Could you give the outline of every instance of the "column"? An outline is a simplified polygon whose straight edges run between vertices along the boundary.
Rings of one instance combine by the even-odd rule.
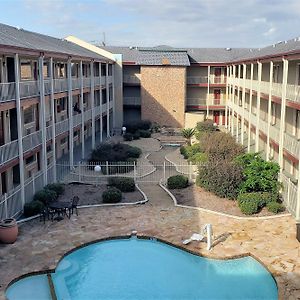
[[[19,161],[20,183],[20,196],[22,205],[22,209],[24,207],[25,203],[24,176],[24,166],[23,145],[22,141],[23,137],[22,115],[22,113],[20,95],[20,77],[19,62],[19,58],[18,54],[14,54],[14,62],[15,80],[15,84],[16,90],[15,94],[16,102],[17,122],[18,142]]]
[[[280,173],[282,173],[283,169],[283,146],[284,140],[285,124],[286,104],[286,92],[287,86],[288,66],[288,60],[284,58],[283,59],[283,78],[282,87],[281,106],[281,110],[280,125],[279,144],[279,156],[278,160],[280,168]]]
[[[225,108],[225,129],[229,128],[228,127],[227,120],[228,122],[228,102],[229,88],[229,84],[228,80],[230,77],[229,67],[227,65],[226,70],[227,77],[226,84],[226,93],[225,97],[226,101]]]
[[[56,145],[55,140],[56,136],[55,119],[55,108],[54,89],[54,83],[53,64],[53,59],[51,56],[50,61],[50,67],[49,71],[50,79],[50,102],[51,116],[52,136],[52,142],[53,162],[53,179],[55,183],[57,181],[56,166]]]
[[[115,80],[114,75],[115,77],[115,70],[116,64],[115,62],[112,66],[112,97],[113,113],[113,131],[115,130],[116,126],[116,116],[115,99]]]
[[[207,87],[207,95],[206,106],[207,110],[206,115],[207,113],[206,120],[209,116],[209,109],[210,93],[210,66],[208,66]]]
[[[237,107],[240,107],[240,88],[241,82],[240,84],[241,80],[241,66],[239,63],[238,68],[238,72],[237,89]],[[239,142],[239,119],[240,115],[239,115],[238,111],[236,112],[237,118],[236,122],[237,126],[236,135],[236,141]]]
[[[83,63],[84,62],[80,61],[79,69],[80,87],[80,100],[81,118],[81,158],[84,159],[85,157],[85,136],[84,129],[85,123],[84,119],[85,111],[84,113],[83,92]]]
[[[234,99],[235,95],[235,68],[236,68],[234,64],[232,68],[233,72],[233,81],[231,97],[231,101],[232,105],[231,110],[231,123],[232,137],[234,134],[234,108],[235,103]]]
[[[253,90],[253,79],[254,67],[253,63],[251,63],[250,76],[250,87],[249,104],[248,122],[248,141],[247,148],[248,152],[250,152],[251,142],[251,127],[252,123],[251,120],[252,112],[252,108]]]
[[[103,102],[102,97],[102,73],[101,62],[99,63],[100,75],[99,73],[100,79],[100,140],[101,144],[103,140],[103,107],[102,100]]]
[[[273,76],[273,61],[270,62],[269,79],[269,88],[268,107],[268,112],[267,125],[268,123],[267,130],[267,141],[266,156],[266,160],[269,161],[270,151],[270,135],[271,117],[272,99],[272,94]]]
[[[109,118],[110,120],[109,111],[110,111],[109,108],[109,82],[108,77],[109,71],[108,73],[109,68],[109,64],[107,62],[106,65],[106,90],[107,106],[107,136],[109,139],[110,135],[110,122]]]
[[[43,69],[44,59],[42,54],[39,58],[38,62],[39,74],[39,87],[40,97],[39,110],[39,114],[40,118],[39,118],[41,134],[42,141],[41,162],[41,167],[43,174],[43,182],[45,186],[47,183],[47,153],[46,144],[47,140],[46,131],[46,126],[45,105],[45,99],[44,82]]]
[[[91,96],[91,100],[92,124],[92,149],[96,148],[95,147],[95,110],[94,87],[94,61],[91,61],[90,63],[91,81],[91,91],[90,89]]]
[[[245,112],[245,101],[246,83],[246,68],[247,70],[246,64],[243,64],[243,79],[242,96],[242,108],[241,125],[241,143],[243,146],[244,142],[244,132]]]
[[[259,152],[259,141],[260,123],[260,112],[261,108],[260,105],[261,85],[261,81],[262,67],[262,63],[258,61],[258,82],[257,95],[256,118],[256,125],[255,144],[255,152]]]
[[[69,160],[70,168],[73,168],[74,162],[74,156],[73,150],[74,146],[73,135],[73,105],[72,86],[72,81],[71,62],[71,58],[70,58],[67,63],[67,71],[68,91],[68,100],[69,128]]]

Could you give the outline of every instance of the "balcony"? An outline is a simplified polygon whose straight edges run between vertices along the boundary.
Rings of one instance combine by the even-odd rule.
[[[187,98],[187,106],[225,106],[226,104],[226,100],[224,99],[216,99],[213,97],[208,98],[210,99],[204,99],[193,97],[189,98]]]
[[[141,98],[139,97],[124,97],[123,99],[123,103],[124,105],[133,106],[140,106],[141,104]]]
[[[188,76],[187,79],[187,84],[192,84],[190,85],[199,84],[208,84],[208,76]],[[220,85],[226,84],[226,77],[224,76],[220,76],[210,75],[209,78],[209,84],[215,84],[213,85],[222,84]]]
[[[133,75],[123,75],[123,83],[127,84],[131,84],[136,85],[140,84],[141,78],[141,74],[135,74]]]

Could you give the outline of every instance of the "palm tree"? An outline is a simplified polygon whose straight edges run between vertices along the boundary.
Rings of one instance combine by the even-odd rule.
[[[187,140],[187,144],[190,145],[191,145],[191,139],[193,136],[195,132],[195,129],[193,128],[184,128],[186,129],[182,129],[182,136]]]

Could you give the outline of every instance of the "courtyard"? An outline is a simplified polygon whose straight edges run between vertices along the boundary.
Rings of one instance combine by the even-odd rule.
[[[19,227],[20,233],[17,241],[11,245],[0,245],[0,283],[1,299],[5,299],[5,289],[12,280],[26,273],[56,269],[56,265],[64,254],[74,248],[93,241],[111,237],[131,235],[132,231],[137,231],[137,235],[156,237],[181,247],[183,246],[182,241],[196,232],[200,232],[204,224],[210,223],[213,227],[214,239],[213,246],[210,251],[206,250],[206,243],[200,242],[193,242],[183,248],[200,255],[213,258],[228,259],[247,255],[251,255],[264,265],[273,274],[278,286],[280,299],[300,299],[300,255],[299,244],[295,237],[295,220],[288,214],[265,217],[237,217],[200,208],[174,206],[173,200],[159,185],[153,178],[160,178],[162,170],[157,169],[151,176],[152,180],[139,182],[140,189],[146,194],[148,202],[142,205],[129,206],[123,205],[111,207],[100,207],[80,208],[78,216],[74,215],[59,222],[48,221],[44,224],[37,219],[22,223]],[[170,157],[175,149],[161,149],[159,140],[151,138],[129,143],[143,145],[143,154],[148,154],[149,163],[156,165],[161,163],[165,160],[165,156]]]

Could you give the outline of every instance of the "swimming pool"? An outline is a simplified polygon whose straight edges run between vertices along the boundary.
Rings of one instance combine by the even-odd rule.
[[[66,256],[61,260],[52,276],[56,294],[58,299],[71,299],[82,300],[105,299],[185,299],[277,299],[277,289],[275,281],[269,272],[259,263],[251,257],[228,260],[219,260],[203,258],[158,241],[132,238],[111,240],[95,243],[79,249]],[[13,297],[17,294],[17,284],[23,283],[24,279],[10,286],[7,291],[7,297],[11,300],[26,299]],[[44,298],[29,298],[32,299],[50,299],[44,289]]]

